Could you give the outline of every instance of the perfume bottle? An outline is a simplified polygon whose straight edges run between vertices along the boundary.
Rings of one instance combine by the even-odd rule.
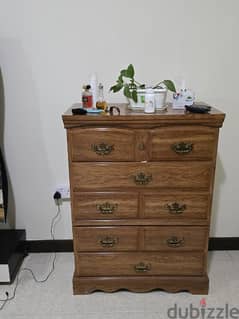
[[[98,99],[96,103],[96,108],[99,109],[103,110],[105,111],[107,107],[107,103],[104,99],[104,97],[103,86],[101,82],[98,87]]]

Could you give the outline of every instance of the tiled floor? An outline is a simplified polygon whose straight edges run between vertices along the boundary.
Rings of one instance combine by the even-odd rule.
[[[200,301],[202,296],[185,293],[170,294],[164,292],[156,291],[148,293],[133,293],[122,291],[111,294],[107,293],[97,292],[90,295],[72,296],[73,253],[59,253],[57,256],[55,271],[46,283],[38,284],[34,282],[30,274],[24,271],[20,275],[20,279],[15,299],[7,303],[3,310],[0,313],[0,318],[9,319],[51,319],[55,318],[60,319],[80,319],[84,318],[95,319],[117,319],[121,318],[126,319],[153,319],[168,318],[167,311],[175,304],[184,311],[192,304],[200,309]],[[239,308],[239,251],[211,252],[209,258],[210,293],[205,298],[208,307],[219,307],[223,308],[227,302],[230,308],[235,307]],[[24,266],[32,268],[38,279],[42,279],[48,272],[52,258],[52,254],[31,254],[25,259]],[[5,291],[8,289],[10,296],[14,286],[0,286],[0,299],[4,298]],[[173,318],[181,318],[178,315]]]

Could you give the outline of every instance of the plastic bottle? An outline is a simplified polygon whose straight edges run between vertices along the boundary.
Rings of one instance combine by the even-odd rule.
[[[91,89],[91,86],[89,85],[85,85],[87,86],[83,86],[84,91],[82,93],[82,104],[83,108],[92,108],[93,104],[93,98],[92,93],[90,89]]]
[[[145,97],[145,101],[144,112],[147,113],[154,113],[155,111],[155,101],[154,90],[151,88],[147,88],[149,89],[146,89]]]

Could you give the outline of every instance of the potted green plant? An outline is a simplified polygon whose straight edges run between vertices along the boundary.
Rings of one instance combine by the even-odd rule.
[[[146,85],[136,81],[135,77],[135,73],[134,66],[130,63],[126,69],[122,69],[117,79],[116,84],[109,89],[114,93],[118,92],[122,89],[125,96],[129,101],[131,108],[142,108],[144,104],[144,99],[145,95]],[[155,93],[155,99],[157,100],[157,104],[156,108],[160,109],[164,107],[166,100],[167,89],[173,92],[177,92],[173,81],[169,80],[163,80],[152,87]]]

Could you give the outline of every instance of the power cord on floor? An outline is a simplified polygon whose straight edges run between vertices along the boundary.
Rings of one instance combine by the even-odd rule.
[[[37,279],[32,269],[25,267],[20,270],[16,278],[16,283],[11,297],[9,297],[9,292],[7,291],[5,292],[6,298],[4,299],[0,299],[0,302],[2,302],[2,304],[0,307],[0,311],[3,309],[7,302],[8,302],[14,299],[16,295],[16,291],[19,284],[19,277],[21,273],[25,271],[31,273],[32,277],[36,283],[42,283],[46,282],[54,271],[55,269],[56,256],[56,252],[54,252],[53,257],[51,269],[45,278],[41,280]],[[56,215],[52,218],[50,230],[51,237],[54,242],[55,239],[54,230],[60,216],[61,212],[60,206],[61,194],[57,192],[54,194],[54,198],[57,205],[57,211]]]

